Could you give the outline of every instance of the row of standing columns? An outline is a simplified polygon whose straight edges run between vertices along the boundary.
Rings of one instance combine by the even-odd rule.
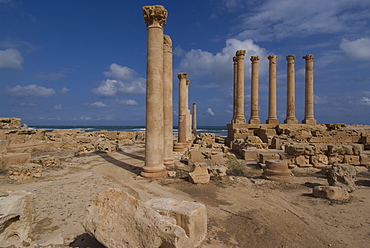
[[[234,89],[233,116],[232,123],[237,124],[243,124],[247,122],[244,116],[244,57],[247,51],[243,50],[238,50],[235,57],[233,57],[234,67]],[[305,71],[305,116],[301,123],[306,124],[316,124],[316,120],[314,118],[314,102],[313,79],[313,60],[314,56],[311,53],[302,57],[306,60]],[[295,116],[295,74],[294,67],[295,55],[289,55],[286,57],[287,63],[287,99],[286,118],[283,123],[292,124],[297,124],[298,122]],[[269,62],[269,79],[268,112],[268,118],[266,121],[267,124],[278,124],[276,98],[276,62],[277,56],[273,55],[268,56]],[[260,124],[258,97],[258,62],[260,58],[259,56],[251,56],[252,67],[251,70],[251,104],[249,124]]]

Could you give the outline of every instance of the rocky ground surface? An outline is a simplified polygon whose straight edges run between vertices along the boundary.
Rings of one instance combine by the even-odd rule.
[[[370,173],[366,167],[356,167],[357,173],[356,182],[357,188],[351,195],[349,202],[338,202],[312,197],[312,188],[317,185],[328,185],[326,177],[313,168],[293,168],[294,178],[289,182],[279,183],[261,179],[262,168],[240,159],[228,162],[228,166],[238,166],[243,169],[243,177],[235,171],[230,171],[230,175],[212,180],[207,184],[193,184],[188,181],[184,173],[177,173],[178,177],[156,180],[145,180],[138,177],[144,162],[144,144],[140,144],[121,146],[121,151],[112,153],[96,153],[87,155],[75,156],[73,152],[63,151],[52,152],[61,158],[61,165],[44,170],[41,178],[20,182],[9,179],[5,173],[0,175],[0,189],[21,190],[31,192],[34,196],[34,220],[32,228],[32,242],[23,244],[23,246],[76,247],[104,247],[86,234],[81,222],[85,211],[96,194],[108,188],[118,188],[145,202],[153,197],[168,197],[181,200],[201,202],[206,205],[208,217],[208,234],[201,247],[312,247],[368,247],[370,240],[370,212],[367,208],[370,204]],[[32,156],[47,154],[47,152],[40,152]]]

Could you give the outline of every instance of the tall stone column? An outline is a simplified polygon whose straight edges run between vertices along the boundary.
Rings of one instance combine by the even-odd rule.
[[[164,41],[163,46],[164,44],[163,50],[164,48],[163,61],[164,65],[163,72],[163,98],[164,120],[164,166],[170,166],[174,165],[173,142],[173,110],[172,87],[172,41],[169,35],[164,35]]]
[[[188,125],[187,124],[187,112],[188,114],[187,107],[188,106],[187,99],[187,81],[188,76],[187,73],[178,73],[179,85],[179,98],[178,127],[178,142],[174,147],[174,151],[179,152],[183,151],[185,148],[187,141],[187,136],[186,134]]]
[[[269,85],[268,114],[268,118],[266,121],[267,124],[278,124],[277,113],[277,108],[276,101],[277,103],[276,96],[276,60],[278,56],[273,55],[269,55],[271,56],[268,56],[269,62]]]
[[[196,103],[193,103],[193,108],[192,123],[192,127],[194,139],[196,137],[197,133],[197,123],[196,108]]]
[[[302,121],[303,124],[316,124],[316,120],[314,118],[314,95],[313,74],[313,63],[314,55],[310,54],[306,55],[302,57],[306,60],[305,67],[305,116],[303,120]]]
[[[163,30],[162,25],[166,24],[167,12],[163,6],[157,5],[152,6],[144,6],[143,9],[144,18],[147,28],[147,56],[146,79],[146,121],[145,144],[145,165],[140,175],[147,178],[157,178],[167,176],[166,168],[163,164],[164,137],[163,112],[163,40]]]
[[[237,50],[236,52],[237,68],[237,90],[236,95],[237,93],[236,103],[236,107],[235,124],[245,124],[246,122],[245,116],[244,113],[244,57],[246,53],[246,50]]]
[[[233,59],[233,115],[231,123],[235,123],[236,113],[237,95],[237,63],[236,56],[234,56]]]
[[[283,123],[290,124],[296,124],[299,122],[298,121],[295,116],[295,80],[294,61],[296,56],[294,55],[289,55],[286,57],[287,63],[287,113],[286,118]]]
[[[259,106],[258,101],[258,62],[260,58],[259,56],[251,56],[250,61],[251,59],[252,64],[251,77],[251,114],[249,122],[251,124],[260,124],[260,120],[258,110]]]
[[[186,127],[187,125],[186,132],[186,140],[188,144],[192,139],[191,121],[192,118],[191,117],[189,106],[189,90],[190,80],[186,80],[186,91],[185,95],[186,99],[186,108],[187,112],[186,119]]]

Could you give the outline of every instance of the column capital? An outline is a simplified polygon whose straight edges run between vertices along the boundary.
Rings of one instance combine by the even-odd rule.
[[[293,60],[294,61],[296,57],[297,56],[293,54],[291,55],[286,56],[286,60],[289,61]]]
[[[191,104],[196,105],[195,101],[194,103]]]
[[[190,80],[186,80],[186,85],[188,86],[190,84]]]
[[[235,56],[233,56],[233,62],[236,63],[237,61],[237,57]]]
[[[188,78],[188,74],[183,72],[184,73],[178,73],[178,78],[179,80],[183,79],[187,79]]]
[[[164,45],[166,45],[168,47],[172,48],[172,41],[169,35],[165,35],[163,36],[164,40]]]
[[[268,59],[273,61],[277,59],[279,57],[276,55],[270,55],[267,57]]]
[[[259,60],[261,58],[258,56],[251,56],[250,59],[252,62],[255,62]]]
[[[245,56],[246,52],[246,50],[237,50],[236,53],[237,58],[238,57],[243,56]]]
[[[310,54],[308,54],[302,57],[306,60],[313,60],[314,59],[314,55]]]
[[[168,13],[166,9],[163,6],[159,5],[155,5],[151,6],[143,6],[142,8],[145,22],[147,27],[154,26],[161,27],[166,24],[166,19],[168,15]]]

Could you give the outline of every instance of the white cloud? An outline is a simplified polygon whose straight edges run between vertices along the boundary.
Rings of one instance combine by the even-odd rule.
[[[366,97],[362,97],[360,101],[362,104],[370,106],[370,98]]]
[[[13,96],[22,97],[34,96],[35,97],[49,97],[55,94],[56,93],[55,90],[54,90],[50,88],[46,88],[42,86],[38,86],[33,84],[32,85],[22,86],[18,85],[14,87],[5,89],[5,92]]]
[[[343,39],[340,45],[340,47],[348,57],[354,60],[370,60],[370,38],[362,38],[352,41],[346,40],[348,39]]]
[[[25,103],[20,103],[20,106],[25,107],[34,107],[38,105],[36,103],[28,102],[23,102]]]
[[[84,121],[91,121],[94,119],[92,117],[86,116],[82,116],[78,119]]]
[[[22,70],[23,59],[21,54],[18,50],[14,49],[6,49],[4,50],[0,50],[0,68],[16,70],[20,71],[21,70]]]
[[[206,111],[209,115],[214,116],[215,116],[215,114],[211,108],[208,108]]]
[[[64,87],[64,88],[61,89],[59,93],[62,94],[66,94],[69,90],[69,89]]]
[[[190,80],[194,76],[210,76],[213,81],[207,85],[203,85],[203,87],[215,87],[221,84],[228,83],[232,80],[233,63],[232,59],[237,50],[246,50],[245,60],[245,64],[250,63],[250,57],[256,55],[260,56],[261,59],[259,69],[261,75],[267,70],[267,63],[264,63],[268,55],[266,50],[257,45],[250,39],[243,40],[233,39],[227,39],[225,46],[219,53],[213,54],[209,52],[198,49],[194,50],[195,49],[190,50],[180,62],[180,69],[187,72]],[[246,70],[245,74],[248,78],[249,74]]]
[[[62,104],[59,104],[53,107],[55,108],[53,109],[57,110],[61,110],[62,108]]]
[[[104,96],[114,96],[128,94],[145,94],[145,79],[139,77],[138,73],[134,71],[134,70],[124,66],[120,66],[114,63],[110,67],[110,71],[103,72],[105,76],[113,78],[114,79],[109,79],[102,81],[100,85],[96,88],[91,91],[96,94]]]
[[[138,104],[135,100],[129,99],[130,100],[126,100],[119,102],[123,105],[129,105],[133,106],[134,105],[138,105]]]
[[[342,32],[354,32],[366,28],[368,16],[366,7],[370,7],[370,2],[362,0],[352,0],[354,1],[342,0],[331,1],[313,0],[309,1],[303,0],[267,0],[260,7],[254,10],[254,14],[249,13],[241,16],[242,20],[240,27],[241,31],[238,37],[243,38],[251,38],[258,40],[280,39],[293,36],[299,36],[303,37],[308,35],[317,34],[330,34]]]
[[[98,102],[88,103],[84,104],[86,105],[93,108],[105,108],[109,106],[101,101],[96,101]]]

